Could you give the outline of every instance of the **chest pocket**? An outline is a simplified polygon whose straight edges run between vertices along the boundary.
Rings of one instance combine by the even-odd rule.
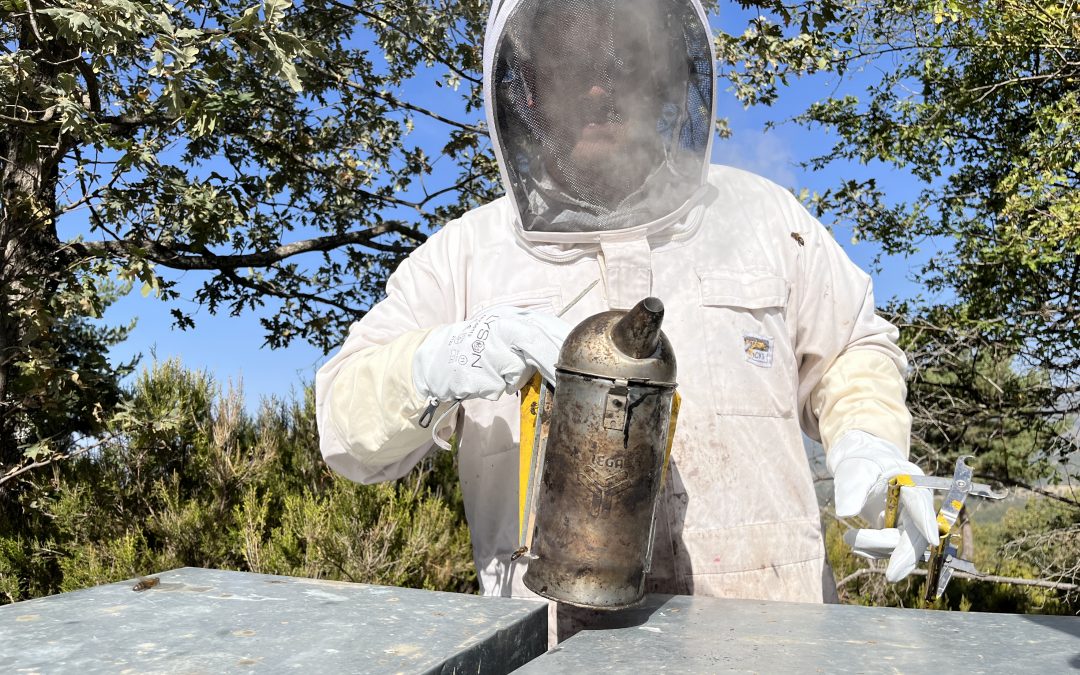
[[[702,306],[704,338],[709,355],[708,360],[715,407],[718,414],[776,417],[789,417],[793,415],[797,393],[797,373],[793,348],[784,316],[789,286],[784,278],[763,273],[746,274],[715,270],[699,270]]]
[[[488,299],[473,303],[470,307],[466,319],[493,307],[508,306],[553,313],[557,312],[560,295],[560,288],[551,286],[532,289],[520,292],[503,294]]]

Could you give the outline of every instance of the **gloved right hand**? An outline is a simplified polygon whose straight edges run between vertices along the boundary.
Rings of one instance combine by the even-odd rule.
[[[827,464],[834,477],[835,510],[838,517],[862,516],[869,523],[870,528],[846,531],[844,538],[855,554],[871,559],[890,558],[886,573],[886,581],[895,582],[907,577],[915,568],[928,545],[938,545],[938,529],[932,493],[926,488],[903,487],[900,494],[901,508],[898,527],[885,529],[883,523],[889,479],[900,474],[923,475],[922,469],[906,460],[903,453],[893,444],[866,432],[853,430],[844,434],[828,451]]]
[[[555,380],[555,363],[562,345],[571,328],[566,322],[550,314],[514,307],[494,307],[469,320],[438,327],[429,334],[415,354],[413,362],[413,384],[424,398],[446,401],[479,398],[496,401],[502,394],[517,392],[537,369],[547,381]]]

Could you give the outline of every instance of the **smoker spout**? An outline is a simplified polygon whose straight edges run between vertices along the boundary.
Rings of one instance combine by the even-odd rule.
[[[657,348],[661,333],[661,325],[664,314],[663,303],[657,297],[647,297],[627,312],[612,328],[612,340],[617,348],[628,356],[639,359],[647,358],[653,355]]]

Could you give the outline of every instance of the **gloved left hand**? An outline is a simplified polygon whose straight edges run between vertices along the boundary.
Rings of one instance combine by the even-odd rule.
[[[932,493],[926,488],[902,487],[900,494],[900,514],[897,528],[883,528],[885,504],[889,480],[899,474],[922,475],[921,469],[907,460],[895,445],[868,433],[856,430],[845,433],[828,452],[827,465],[834,478],[835,510],[838,517],[862,516],[874,529],[849,530],[843,537],[857,555],[873,559],[890,557],[885,578],[891,583],[907,577],[915,568],[929,545],[938,545],[938,528]]]

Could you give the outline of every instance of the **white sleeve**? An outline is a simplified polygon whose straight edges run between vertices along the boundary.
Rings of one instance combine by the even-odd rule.
[[[802,238],[796,305],[797,317],[796,355],[799,366],[798,396],[801,426],[807,435],[823,441],[826,449],[847,430],[858,429],[892,442],[906,453],[909,446],[910,416],[905,405],[906,387],[904,380],[907,364],[906,357],[897,344],[899,332],[895,326],[876,314],[871,278],[855,265],[828,232],[792,196],[793,226]]]
[[[433,327],[454,320],[448,309],[453,307],[448,274],[438,275],[428,260],[430,249],[422,253],[419,249],[400,265],[388,281],[386,298],[350,327],[349,335],[339,352],[319,370],[316,376],[316,418],[319,431],[321,453],[329,466],[351,480],[368,484],[404,476],[431,448],[431,429],[421,428],[417,422],[427,403],[415,389],[412,380],[412,363],[415,352]]]

